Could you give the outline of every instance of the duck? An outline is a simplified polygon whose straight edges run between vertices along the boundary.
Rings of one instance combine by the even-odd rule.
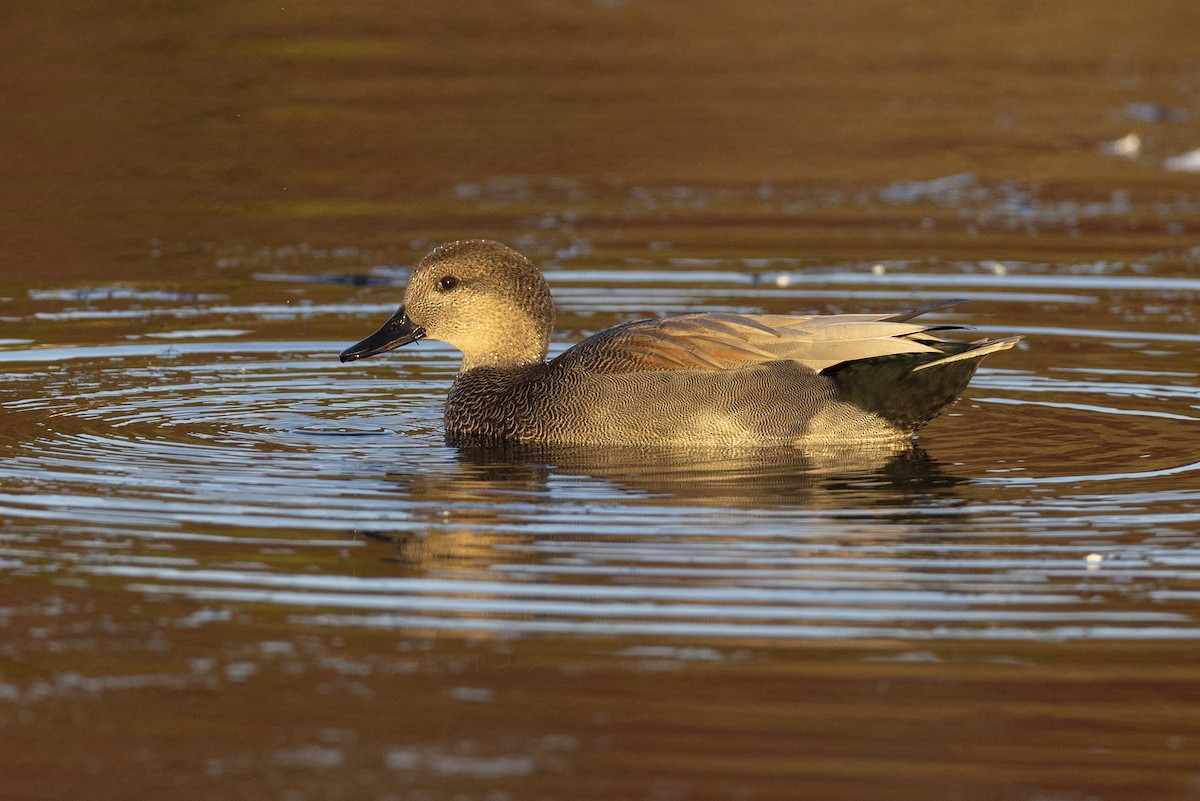
[[[696,313],[627,322],[602,330],[547,360],[556,314],[547,280],[529,259],[501,242],[479,239],[450,242],[433,249],[413,268],[399,309],[375,332],[339,353],[343,363],[375,356],[426,338],[446,342],[462,353],[461,366],[445,399],[444,436],[450,445],[509,445],[743,447],[766,446],[833,449],[906,441],[960,397],[984,356],[1014,347],[1021,337],[967,341],[942,338],[942,332],[963,327],[914,321],[918,316],[966,301],[945,300],[898,312],[823,315]]]

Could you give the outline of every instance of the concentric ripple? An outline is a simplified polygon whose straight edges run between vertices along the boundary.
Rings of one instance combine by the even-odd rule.
[[[458,363],[451,349],[433,342],[366,363],[336,364],[342,342],[245,340],[257,311],[240,311],[212,333],[106,346],[13,349],[3,353],[0,568],[15,575],[57,573],[75,581],[119,586],[124,592],[217,605],[266,604],[305,625],[527,634],[574,632],[655,637],[798,639],[1063,639],[1200,637],[1193,603],[1200,589],[1200,446],[1200,385],[1192,367],[1196,335],[1176,328],[1147,330],[1090,319],[1096,281],[1027,277],[1008,286],[998,270],[975,281],[995,302],[1060,303],[1077,310],[1050,325],[1010,327],[1028,335],[1029,350],[980,371],[967,398],[928,430],[912,453],[818,457],[775,451],[748,453],[580,452],[471,453],[445,447],[440,429],[442,399]],[[903,304],[908,285],[937,283],[891,267],[863,281],[744,280],[724,273],[648,274],[640,311],[705,308],[819,307],[827,283],[836,283],[856,307]],[[609,276],[595,270],[555,274],[567,321],[579,330],[612,323]],[[388,304],[329,304],[313,314],[353,314],[348,332],[366,331]],[[1160,288],[1140,278],[1128,291],[1153,293]],[[207,307],[196,305],[173,315],[205,317]]]

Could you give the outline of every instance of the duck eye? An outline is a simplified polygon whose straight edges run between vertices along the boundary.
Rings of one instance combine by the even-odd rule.
[[[439,285],[442,290],[446,291],[454,289],[458,283],[458,279],[452,275],[447,275],[440,279]]]

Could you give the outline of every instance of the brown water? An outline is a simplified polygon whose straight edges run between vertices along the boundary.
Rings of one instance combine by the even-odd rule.
[[[891,3],[474,3],[457,9],[358,1],[121,5],[86,1],[0,11],[0,171],[0,799],[1018,799],[1063,801],[1200,798],[1200,311],[1200,176],[1167,162],[1200,146],[1200,8],[1191,2]],[[433,244],[462,236],[499,237],[544,266],[560,306],[555,351],[614,322],[687,310],[832,311],[890,310],[948,296],[973,299],[939,317],[993,335],[1026,334],[1023,348],[989,358],[966,396],[901,458],[808,460],[793,453],[462,453],[442,444],[440,406],[458,357],[439,342],[344,366],[335,357],[394,309],[409,266]],[[1135,154],[1103,152],[1127,133],[1141,138]]]

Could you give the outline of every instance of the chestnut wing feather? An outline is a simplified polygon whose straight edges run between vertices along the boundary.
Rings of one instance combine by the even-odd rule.
[[[835,315],[831,316],[749,315],[714,313],[635,321],[608,329],[572,347],[553,361],[560,367],[598,372],[624,372],[646,370],[729,369],[772,361],[791,360],[817,371],[844,362],[896,354],[939,354],[943,351],[920,340],[939,341],[926,332],[939,327],[891,320],[894,315]]]

